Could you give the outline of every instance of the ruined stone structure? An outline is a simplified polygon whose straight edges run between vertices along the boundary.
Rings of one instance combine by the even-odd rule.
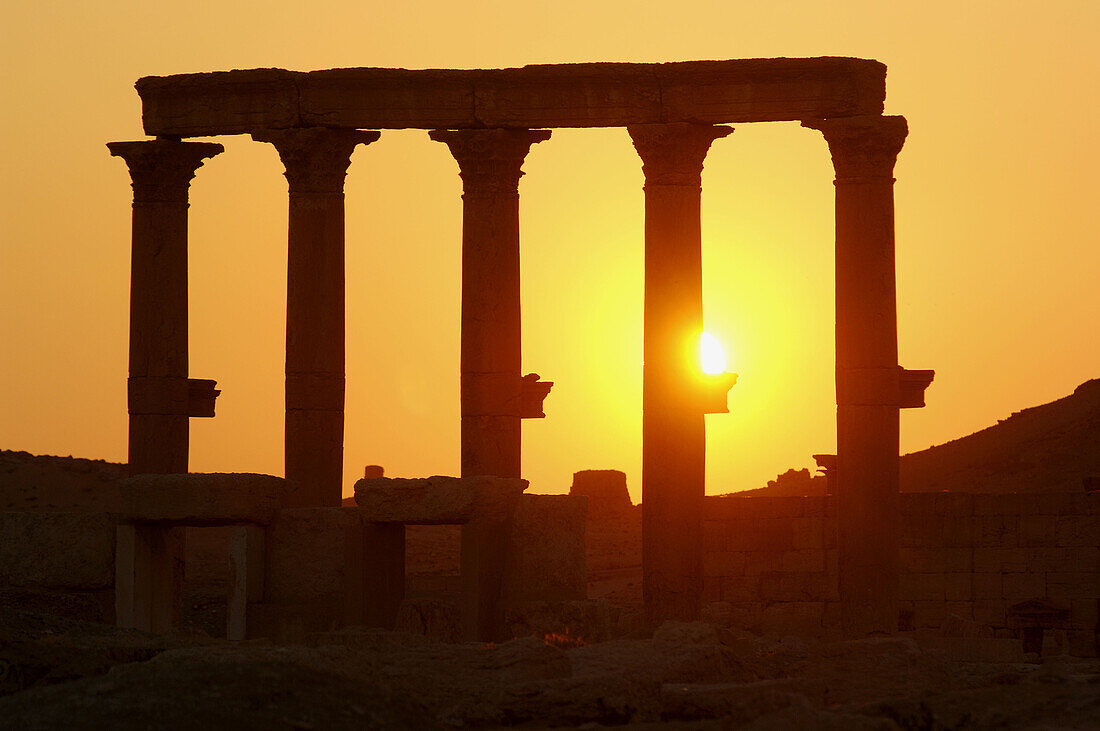
[[[701,169],[711,142],[730,133],[729,123],[794,120],[824,133],[833,157],[836,179],[839,580],[843,628],[854,635],[898,629],[898,409],[920,405],[932,372],[903,370],[897,364],[892,169],[907,132],[904,118],[882,116],[886,67],[872,60],[820,58],[643,64],[586,64],[469,71],[346,69],[301,73],[273,69],[145,78],[137,83],[150,142],[112,143],[111,152],[127,159],[134,181],[134,212],[130,400],[130,461],[138,472],[185,472],[188,417],[212,414],[213,382],[188,380],[186,337],[186,207],[188,182],[201,161],[222,151],[218,144],[183,142],[181,138],[243,133],[275,146],[284,164],[289,187],[286,437],[287,508],[338,507],[341,493],[344,374],[343,182],[353,147],[377,141],[382,129],[420,128],[447,145],[459,164],[463,187],[461,398],[462,476],[520,477],[520,419],[543,416],[541,404],[551,384],[520,372],[519,178],[525,154],[555,127],[626,127],[641,158],[645,177],[645,315],[643,405],[644,592],[649,621],[699,616],[703,591],[704,412],[721,411],[733,376],[702,379],[690,355],[702,328],[702,276],[700,242]],[[504,550],[502,526],[482,525],[463,532],[463,554],[489,556]]]

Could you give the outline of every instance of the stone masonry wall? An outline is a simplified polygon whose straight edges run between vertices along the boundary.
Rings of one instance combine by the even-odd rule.
[[[1019,636],[1007,612],[1014,604],[1031,599],[1046,599],[1070,611],[1066,634],[1071,646],[1091,645],[1094,654],[1100,597],[1100,493],[986,495],[958,493],[908,493],[900,495],[903,520],[900,589],[902,629],[956,629],[990,637]],[[835,500],[830,497],[757,497],[717,496],[705,498],[704,600],[731,622],[759,632],[821,635],[839,627]]]

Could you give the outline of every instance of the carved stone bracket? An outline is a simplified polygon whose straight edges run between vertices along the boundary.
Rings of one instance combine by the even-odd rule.
[[[829,146],[838,184],[864,181],[870,179],[892,178],[894,165],[908,133],[907,122],[903,116],[857,116],[853,117],[811,120],[804,120],[801,126],[821,131]]]
[[[713,141],[733,133],[733,127],[677,122],[679,123],[631,125],[627,127],[635,148],[642,159],[646,185],[701,186],[701,174],[705,157]]]
[[[739,374],[725,372],[717,374],[707,374],[703,376],[704,380],[701,389],[701,406],[703,414],[712,413],[729,413],[727,401],[727,395],[732,386],[736,384]]]
[[[445,143],[458,163],[463,184],[464,196],[491,194],[518,194],[518,181],[523,174],[521,167],[532,145],[550,139],[551,130],[503,129],[483,129],[479,130],[433,130],[428,134],[432,140]]]
[[[462,416],[511,416],[519,418],[544,418],[543,401],[553,386],[553,382],[540,381],[538,374],[527,374],[521,378],[508,373],[465,373],[462,378],[461,389]]]
[[[111,156],[121,157],[127,164],[131,176],[134,203],[159,203],[164,202],[187,203],[189,185],[197,170],[207,158],[211,158],[224,151],[224,147],[217,143],[188,142],[159,140],[107,143]]]
[[[369,144],[379,139],[381,132],[315,127],[275,130],[262,130],[252,134],[253,140],[270,143],[275,146],[283,163],[291,194],[342,195],[347,171],[354,148],[360,144]]]
[[[136,415],[175,415],[210,418],[215,416],[215,401],[221,391],[215,388],[216,380],[169,377],[130,377],[127,382],[128,388],[128,413]]]
[[[836,376],[837,403],[845,405],[872,405],[895,406],[901,408],[920,408],[924,406],[924,392],[934,377],[934,370],[909,370],[899,367],[891,368],[858,368],[838,369]]]

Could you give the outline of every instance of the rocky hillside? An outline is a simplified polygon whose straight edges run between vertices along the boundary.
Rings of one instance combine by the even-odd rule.
[[[1100,479],[1100,379],[1093,379],[1079,386],[1071,395],[1053,402],[1016,412],[990,427],[965,437],[904,456],[901,463],[901,490],[906,491],[951,491],[988,493],[1035,492],[1072,492],[1082,490],[1086,481]]]
[[[901,492],[937,492],[941,491],[985,493],[1075,492],[1084,489],[1100,489],[1100,378],[1083,383],[1069,396],[1047,404],[1022,410],[979,432],[901,457]],[[766,487],[738,494],[775,497],[825,494],[826,482],[823,477],[811,475],[810,471],[791,469],[769,482]]]

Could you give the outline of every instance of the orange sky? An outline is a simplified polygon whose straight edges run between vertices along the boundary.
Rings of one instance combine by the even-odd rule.
[[[937,369],[926,408],[902,413],[902,450],[920,449],[982,428],[1017,409],[1058,398],[1100,372],[1100,248],[1097,231],[1100,5],[1092,0],[873,2],[513,2],[163,3],[5,1],[0,12],[0,47],[5,105],[0,130],[0,448],[125,460],[130,188],[124,163],[108,156],[104,142],[143,139],[134,82],[139,76],[271,66],[302,70],[349,66],[474,68],[577,61],[649,61],[831,55],[875,58],[888,64],[887,112],[907,116],[911,132],[896,169],[899,330],[902,366]],[[758,487],[788,467],[812,466],[811,454],[835,449],[832,324],[832,171],[820,134],[785,123],[744,125],[712,147],[704,170],[703,226],[706,327],[723,341],[740,380],[730,395],[731,414],[708,416],[708,493]],[[623,468],[635,500],[639,499],[643,201],[640,162],[624,130],[560,130],[529,154],[521,189],[525,368],[557,383],[546,403],[547,420],[524,422],[524,472],[538,492],[564,492],[575,469]],[[395,477],[458,472],[459,181],[454,159],[422,131],[384,131],[380,141],[355,153],[347,182],[348,366],[345,493],[365,463],[381,463]],[[272,147],[228,136],[225,151],[200,170],[191,191],[191,375],[219,380],[218,417],[192,420],[191,470],[281,473],[287,188]]]

